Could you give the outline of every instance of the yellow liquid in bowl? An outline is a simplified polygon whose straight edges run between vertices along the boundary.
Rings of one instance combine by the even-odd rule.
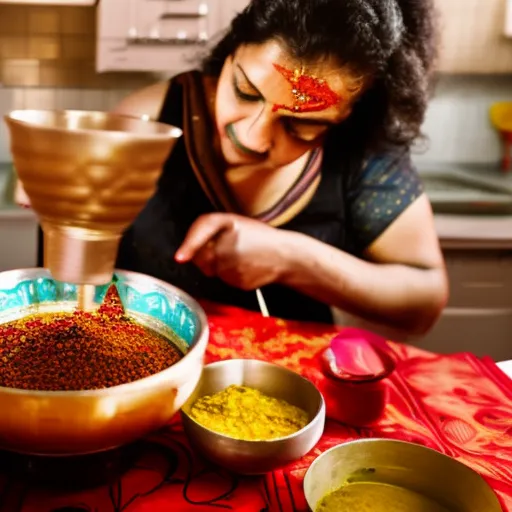
[[[316,508],[315,512],[455,512],[434,501],[430,498],[416,492],[401,487],[375,482],[354,482],[346,485],[324,496]]]

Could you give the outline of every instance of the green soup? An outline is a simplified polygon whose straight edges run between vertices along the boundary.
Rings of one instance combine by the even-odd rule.
[[[316,508],[315,512],[454,512],[423,495],[401,487],[375,482],[355,482],[346,485],[324,496]]]

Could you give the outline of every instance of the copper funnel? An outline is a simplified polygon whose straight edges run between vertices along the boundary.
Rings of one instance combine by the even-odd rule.
[[[44,263],[56,280],[69,283],[99,285],[108,283],[112,278],[120,238],[154,193],[164,163],[175,143],[182,133],[177,127],[140,119],[94,111],[62,111],[18,110],[4,116],[10,132],[12,154],[18,177],[40,221],[45,236]]]

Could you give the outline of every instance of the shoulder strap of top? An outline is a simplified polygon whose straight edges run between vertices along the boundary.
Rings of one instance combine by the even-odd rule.
[[[220,170],[223,164],[217,154],[212,149],[212,142],[215,137],[215,130],[213,121],[208,111],[205,99],[205,93],[200,72],[192,71],[177,76],[174,80],[183,85],[183,124],[184,140],[193,171],[209,199],[217,210],[236,213],[240,213],[240,208],[225,181]]]
[[[183,120],[183,103],[182,98],[183,94],[182,89],[182,85],[175,78],[177,77],[169,79],[167,91],[161,106],[157,121],[160,122],[178,127],[182,130]]]

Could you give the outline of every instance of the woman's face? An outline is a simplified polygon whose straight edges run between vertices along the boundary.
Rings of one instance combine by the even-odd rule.
[[[362,80],[340,69],[331,61],[327,60],[304,66],[301,62],[291,59],[279,42],[270,41],[260,45],[247,45],[239,47],[233,56],[227,59],[220,76],[216,99],[216,121],[222,153],[229,166],[260,164],[266,168],[278,168],[293,162],[307,151],[320,145],[329,127],[339,123],[348,117],[363,88]]]

